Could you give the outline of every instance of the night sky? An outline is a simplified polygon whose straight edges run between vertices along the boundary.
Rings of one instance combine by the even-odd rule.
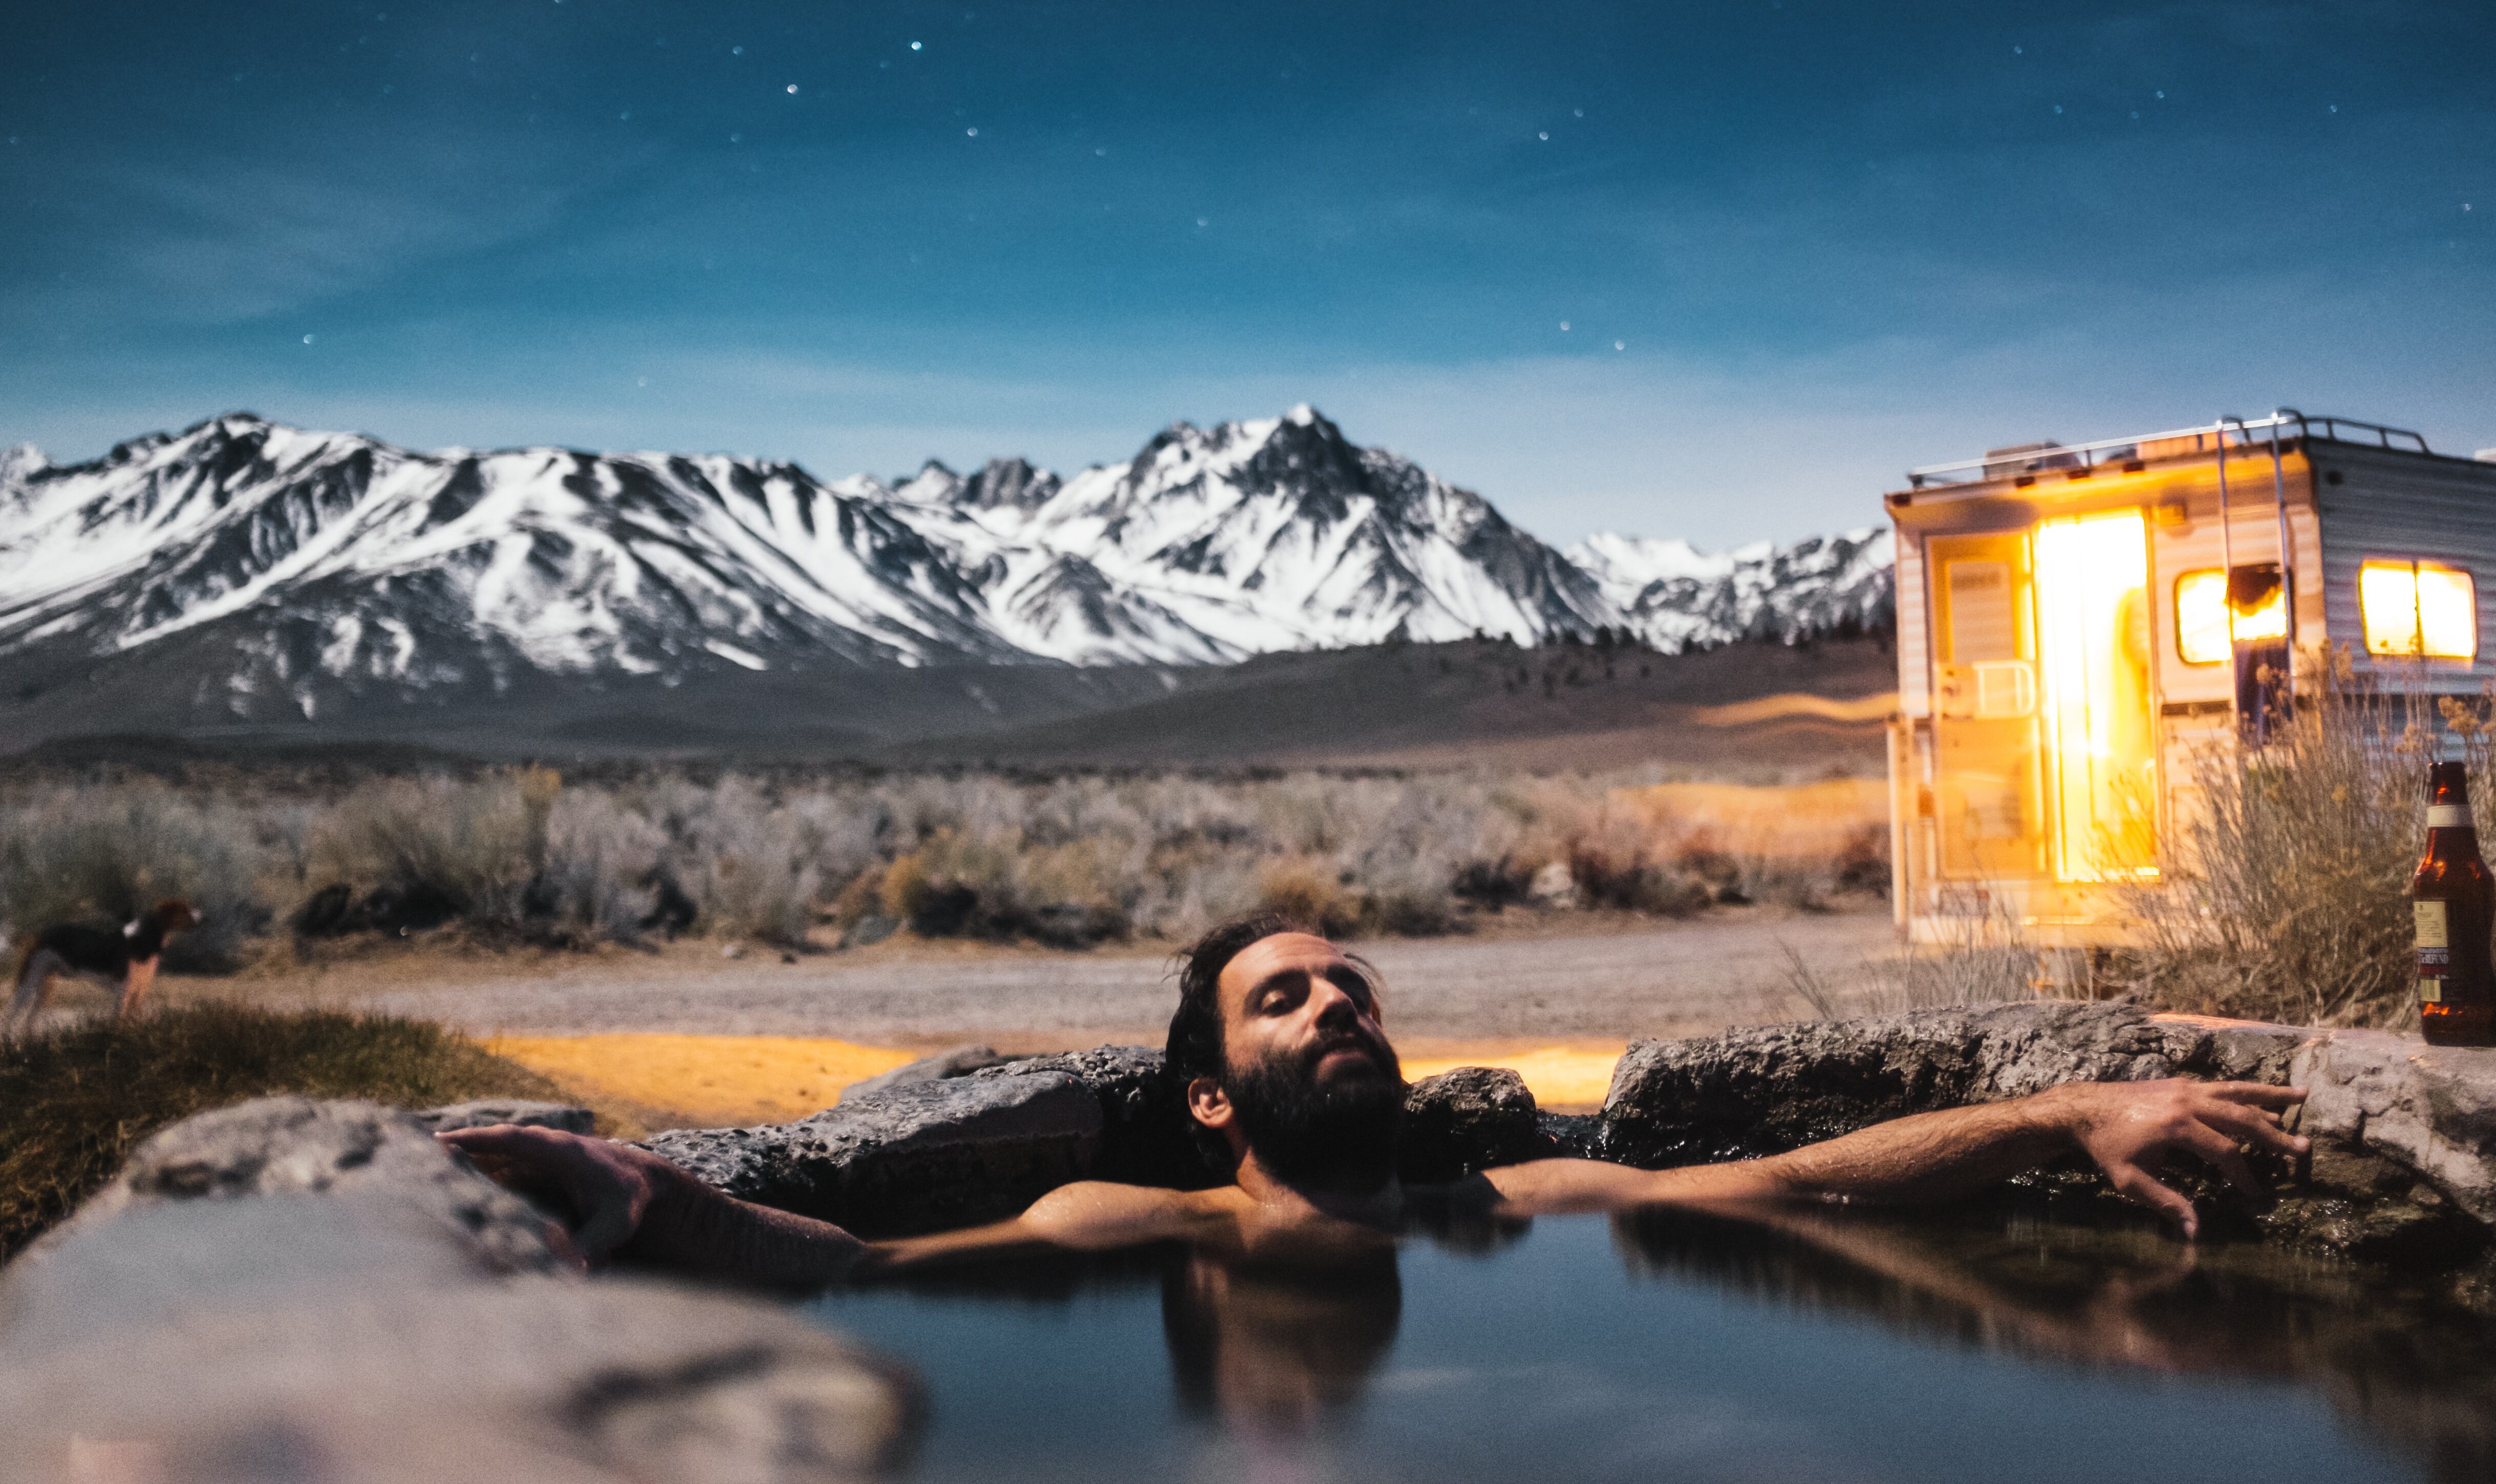
[[[538,443],[786,455],[827,477],[1020,452],[1066,469],[1125,456],[1168,420],[1270,416],[1299,400],[1483,493],[1546,539],[1609,528],[1727,544],[1872,522],[1902,468],[2031,439],[2106,437],[2292,405],[2418,427],[2441,451],[2496,444],[2496,10],[2486,2],[2373,5],[1664,4],[648,5],[610,0],[152,5],[8,1],[0,81],[0,443],[31,438],[63,461],[231,408],[421,446]]]

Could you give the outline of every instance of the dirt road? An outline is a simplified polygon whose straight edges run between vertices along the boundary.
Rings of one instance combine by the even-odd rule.
[[[982,1039],[1009,1051],[1161,1039],[1172,1002],[1166,951],[1028,952],[968,944],[898,943],[790,963],[766,949],[725,960],[717,944],[682,943],[662,954],[406,959],[290,974],[253,988],[254,998],[322,1003],[438,1019],[477,1034],[561,1036],[623,1032],[833,1037],[887,1045],[938,1045]],[[1436,1044],[1611,1042],[1641,1036],[1687,1035],[1809,1013],[1784,986],[1788,945],[1823,976],[1842,986],[1892,943],[1886,913],[1785,914],[1755,908],[1658,925],[1565,921],[1533,935],[1388,941],[1359,945],[1388,980],[1388,1024],[1410,1054],[1428,1055]]]

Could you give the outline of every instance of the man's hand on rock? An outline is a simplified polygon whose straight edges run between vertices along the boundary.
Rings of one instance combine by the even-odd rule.
[[[2179,1154],[2189,1154],[2211,1165],[2253,1200],[2268,1202],[2271,1190],[2246,1159],[2244,1147],[2296,1158],[2310,1149],[2309,1141],[2283,1130],[2280,1111],[2302,1102],[2304,1091],[2244,1082],[2208,1083],[2177,1078],[2146,1082],[2067,1084],[2040,1096],[2059,1124],[2093,1159],[2118,1193],[2177,1222],[2188,1240],[2198,1235],[2199,1217],[2190,1200],[2150,1173]]]
[[[496,1182],[568,1212],[570,1231],[555,1227],[556,1245],[586,1269],[619,1255],[736,1282],[797,1288],[820,1286],[845,1275],[864,1253],[864,1245],[839,1225],[737,1200],[714,1189],[656,1154],[630,1145],[538,1128],[499,1126],[442,1132],[436,1137],[470,1156]]]
[[[468,1155],[489,1178],[569,1215],[568,1255],[587,1269],[599,1267],[650,1225],[663,1229],[671,1223],[651,1221],[653,1211],[681,1204],[704,1189],[671,1162],[653,1154],[620,1143],[540,1128],[500,1125],[437,1133],[438,1140]]]

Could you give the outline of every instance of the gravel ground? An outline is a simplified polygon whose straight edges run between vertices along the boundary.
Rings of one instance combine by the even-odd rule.
[[[821,1036],[908,1046],[983,1039],[1010,1051],[1161,1038],[1172,1002],[1166,953],[1132,950],[1069,953],[899,943],[787,963],[767,949],[725,960],[716,944],[681,944],[661,955],[539,956],[440,961],[423,954],[261,982],[253,998],[311,1001],[439,1019],[478,1034],[577,1035],[614,1032]],[[1357,946],[1386,975],[1389,1029],[1414,1052],[1435,1041],[1598,1042],[1692,1034],[1809,1013],[1785,986],[1787,946],[1839,986],[1893,943],[1887,913],[1782,914],[1755,910],[1661,924],[1558,923],[1537,934],[1376,942]]]

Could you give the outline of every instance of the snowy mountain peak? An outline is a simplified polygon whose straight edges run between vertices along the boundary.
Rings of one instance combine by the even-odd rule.
[[[19,485],[49,465],[49,461],[41,448],[31,442],[25,442],[0,450],[0,490]]]
[[[826,483],[797,465],[713,455],[602,454],[553,448],[417,452],[359,435],[303,431],[239,412],[125,443],[88,463],[55,467],[30,447],[0,455],[0,652],[79,657],[140,649],[188,633],[230,635],[235,673],[199,680],[240,709],[276,696],[310,712],[324,684],[421,690],[460,681],[511,685],[530,671],[671,673],[714,661],[764,669],[827,658],[857,662],[1221,663],[1267,651],[1493,634],[1529,642],[1613,627],[1668,647],[1745,636],[1782,637],[1879,620],[1888,604],[1886,532],[1707,555],[1681,541],[1599,535],[1565,555],[1511,524],[1486,501],[1387,450],[1358,446],[1304,403],[1277,417],[1164,428],[1132,458],[1064,478],[1017,458],[992,460],[966,477],[933,459],[892,487],[863,474]]]
[[[1612,533],[1593,535],[1570,548],[1567,555],[1607,586],[1635,590],[1661,578],[1715,579],[1731,572],[1735,563],[1732,554],[1702,553],[1682,538],[1644,538]]]

